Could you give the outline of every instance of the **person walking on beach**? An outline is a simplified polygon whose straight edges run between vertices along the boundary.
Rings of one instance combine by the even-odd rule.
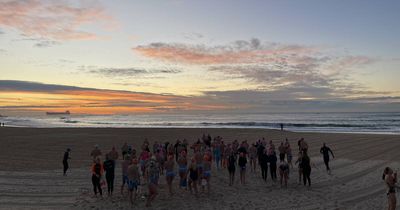
[[[105,159],[106,159],[103,164],[104,165],[104,169],[106,173],[105,174],[107,184],[108,196],[112,196],[113,191],[114,187],[115,168],[115,161],[112,159],[111,159],[109,154],[106,154]]]
[[[301,166],[303,173],[303,182],[304,186],[306,186],[308,180],[308,186],[311,186],[311,177],[310,179],[311,171],[311,164],[310,159],[307,153],[308,152],[303,152],[303,153],[300,165],[301,164],[303,166]]]
[[[137,195],[137,191],[140,181],[140,175],[138,165],[137,167],[138,162],[136,158],[132,159],[131,163],[128,168],[127,170],[128,182],[129,196],[131,204],[133,204],[136,199]]]
[[[293,170],[292,159],[293,159],[292,150],[290,144],[288,144],[286,148],[287,162],[291,167]]]
[[[271,178],[273,181],[276,181],[277,177],[276,173],[277,167],[277,157],[275,152],[273,150],[272,154],[271,152],[268,158],[270,166],[270,170]]]
[[[122,176],[121,194],[122,196],[123,194],[123,190],[126,183],[127,185],[129,180],[128,177],[128,168],[131,162],[131,156],[127,154],[127,155],[124,156],[124,160],[121,162]]]
[[[151,202],[154,200],[158,193],[158,189],[159,173],[159,167],[156,162],[156,158],[153,156],[152,156],[149,162],[148,167],[146,167],[146,173],[148,180],[148,186],[149,194],[147,199],[146,206],[147,207],[151,206]]]
[[[327,147],[325,143],[323,143],[323,147],[321,147],[320,152],[323,156],[324,164],[325,162],[326,169],[329,175],[331,172],[329,165],[329,162],[330,158],[329,153],[333,156],[331,157],[334,158],[334,155],[332,151],[329,147]]]
[[[180,185],[179,183],[180,188],[188,186],[187,185],[187,169],[188,171],[187,163],[187,159],[186,152],[187,151],[183,150],[180,155],[178,159],[178,163],[180,180]]]
[[[280,160],[279,170],[280,178],[280,182],[282,188],[283,186],[283,182],[285,183],[285,187],[287,187],[287,183],[289,178],[289,164],[283,159],[284,160]]]
[[[278,146],[279,154],[279,160],[281,161],[285,159],[286,151],[286,147],[285,147],[283,142],[282,141],[279,147]]]
[[[99,192],[100,196],[102,196],[102,190],[100,182],[101,181],[101,177],[103,173],[104,170],[99,157],[97,157],[93,164],[91,169],[92,175],[92,183],[93,187],[94,195],[97,196],[97,192]]]
[[[118,161],[118,158],[119,156],[117,151],[116,150],[115,146],[113,146],[111,151],[109,153],[109,158],[115,162],[117,159]]]
[[[125,142],[121,149],[122,155],[123,160],[125,156],[126,155],[128,154],[129,147],[127,143],[128,142]]]
[[[209,196],[210,192],[210,187],[211,171],[211,157],[209,155],[205,155],[203,159],[204,170],[203,171],[203,177],[202,177],[205,182],[205,184],[207,187],[207,193]],[[203,186],[203,190],[204,192],[204,188]]]
[[[261,169],[262,174],[262,178],[266,183],[268,174],[268,169],[269,155],[268,157],[267,149],[264,149],[264,150],[260,156],[259,162]]]
[[[298,184],[300,185],[302,180],[303,173],[302,162],[302,158],[303,154],[304,153],[300,152],[298,153],[298,157],[295,163],[296,164],[298,164],[298,168],[299,180]]]
[[[238,163],[240,170],[240,181],[243,186],[245,183],[246,169],[247,159],[245,153],[241,152],[243,153],[240,153]]]
[[[67,148],[64,154],[63,159],[63,175],[66,176],[66,173],[69,167],[68,161],[70,158],[70,154],[69,154],[71,150],[70,148]]]
[[[249,150],[249,154],[250,162],[251,171],[254,172],[256,171],[257,159],[257,148],[255,144],[252,144]]]
[[[100,148],[99,150],[99,145],[96,144],[90,155],[94,161],[95,160],[98,159],[96,158],[102,155]]]
[[[232,186],[234,184],[234,180],[236,164],[236,156],[234,152],[232,150],[228,158],[228,164],[227,166],[229,174],[229,186]]]
[[[166,174],[166,181],[167,183],[170,196],[172,196],[172,183],[175,176],[174,166],[175,166],[174,156],[172,155],[168,155],[168,160],[164,163]]]
[[[196,197],[198,192],[197,189],[197,183],[199,178],[198,174],[198,170],[196,160],[197,159],[193,158],[191,160],[191,164],[190,164],[188,172],[189,176],[189,180],[188,185],[190,192],[191,193],[193,193],[192,189],[193,187]]]
[[[395,210],[397,201],[396,200],[396,192],[395,188],[397,187],[396,182],[397,184],[397,172],[393,172],[393,170],[389,167],[384,168],[383,179],[387,188],[388,207],[388,210]]]

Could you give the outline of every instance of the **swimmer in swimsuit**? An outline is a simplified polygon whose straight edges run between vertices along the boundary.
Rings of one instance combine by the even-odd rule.
[[[179,172],[180,180],[180,188],[188,186],[187,185],[187,161],[186,152],[184,149],[183,152],[182,150],[178,159]]]
[[[165,162],[164,167],[165,165],[166,175],[166,181],[168,185],[169,193],[172,197],[172,182],[175,176],[174,168],[175,164],[174,158],[173,155],[169,155],[168,158],[167,162]]]
[[[127,174],[128,178],[128,182],[129,196],[131,204],[135,203],[132,201],[136,200],[137,194],[137,189],[140,182],[140,177],[138,165],[137,166],[138,162],[136,158],[132,160],[132,161],[128,168]],[[134,196],[134,198],[131,197]]]
[[[198,172],[198,171],[195,158],[192,158],[191,163],[189,167],[188,174],[189,172],[189,182],[188,184],[190,192],[192,193],[192,188],[194,188],[195,194],[197,197],[197,183],[199,179]]]
[[[207,191],[208,196],[210,193],[210,186],[211,170],[211,158],[207,155],[205,155],[203,159],[204,170],[203,171],[203,179],[206,181]],[[203,189],[204,191],[204,186]]]

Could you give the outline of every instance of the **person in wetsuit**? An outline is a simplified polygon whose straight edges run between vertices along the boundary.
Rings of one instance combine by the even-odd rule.
[[[273,153],[270,153],[268,158],[270,166],[270,171],[271,177],[273,181],[276,181],[277,177],[276,173],[277,167],[277,157],[275,152],[271,152]]]
[[[108,196],[111,196],[113,192],[114,186],[115,168],[115,162],[112,158],[111,159],[109,154],[107,154],[106,157],[106,159],[103,164],[104,168],[104,169],[106,173],[105,175],[107,184]]]
[[[327,172],[330,174],[331,171],[329,165],[329,158],[330,160],[329,152],[332,156],[333,159],[334,157],[334,155],[332,151],[329,147],[327,147],[325,143],[323,143],[323,147],[321,147],[320,152],[323,156],[323,158],[326,168]]]
[[[303,182],[304,186],[306,186],[308,180],[308,185],[311,186],[311,180],[310,176],[311,172],[311,166],[310,159],[307,153],[303,151],[303,153],[301,161],[301,166],[303,173]]]
[[[232,186],[234,182],[235,171],[236,167],[236,154],[232,151],[228,158],[228,165],[227,169],[228,167],[229,177],[229,186]]]
[[[70,158],[69,154],[71,150],[72,149],[68,148],[67,149],[64,154],[63,159],[63,175],[66,176],[66,173],[69,167],[68,161]]]
[[[192,193],[192,186],[194,189],[196,197],[197,195],[197,183],[199,179],[198,169],[197,166],[196,159],[194,158],[191,159],[191,164],[190,164],[188,172],[189,176],[189,180],[188,184],[190,192]]]
[[[383,177],[382,177],[384,181],[387,188],[388,207],[389,210],[395,210],[397,201],[396,200],[396,192],[395,188],[397,187],[396,182],[397,184],[397,172],[393,172],[393,171],[390,167],[386,167],[384,170]]]

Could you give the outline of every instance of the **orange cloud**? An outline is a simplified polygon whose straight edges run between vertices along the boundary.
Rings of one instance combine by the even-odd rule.
[[[51,111],[63,111],[68,110],[74,113],[101,114],[115,114],[141,112],[164,112],[178,110],[211,110],[224,109],[229,107],[216,103],[208,103],[207,100],[201,100],[191,97],[145,93],[125,91],[107,90],[83,88],[73,86],[53,85],[38,83],[19,81],[0,81],[0,110],[18,110],[42,112]]]
[[[114,21],[112,17],[107,14],[102,7],[97,4],[87,5],[79,7],[75,7],[67,4],[63,1],[59,2],[55,1],[23,0],[25,1],[12,0],[0,2],[0,26],[3,26],[16,29],[25,35],[29,36],[33,36],[61,41],[68,40],[87,40],[97,38],[96,34],[79,30],[82,25],[99,21],[106,23],[110,23]]]

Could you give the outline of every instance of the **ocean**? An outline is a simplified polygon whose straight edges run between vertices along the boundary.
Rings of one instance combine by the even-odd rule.
[[[387,112],[383,113],[269,113],[247,114],[144,114],[118,115],[91,115],[49,116],[50,115],[23,117],[24,116],[14,117],[1,117],[0,122],[4,122],[6,126],[23,127],[157,127],[170,128],[174,127],[179,128],[247,128],[270,129],[280,129],[280,124],[283,124],[285,130],[301,132],[320,132],[343,133],[368,133],[391,134],[400,134],[400,112],[390,113]]]

